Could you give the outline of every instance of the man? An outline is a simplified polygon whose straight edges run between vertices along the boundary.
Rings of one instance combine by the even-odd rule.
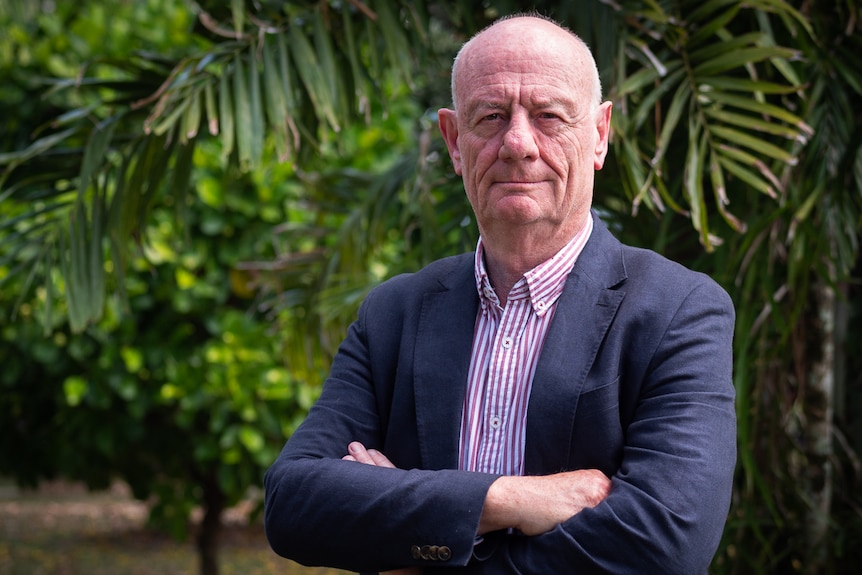
[[[733,308],[726,293],[710,280],[652,253],[620,245],[591,211],[594,171],[602,167],[608,147],[611,103],[602,101],[596,64],[582,41],[550,20],[525,15],[498,21],[462,47],[453,68],[453,110],[440,109],[439,124],[456,172],[461,175],[481,233],[476,253],[441,260],[414,274],[396,277],[369,294],[337,355],[319,400],[266,476],[266,532],[274,551],[300,562],[370,572],[400,568],[402,573],[568,574],[595,573],[705,573],[720,539],[728,509],[735,458],[734,391],[731,382]]]

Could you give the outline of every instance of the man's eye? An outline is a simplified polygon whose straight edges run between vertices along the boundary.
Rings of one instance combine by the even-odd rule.
[[[485,121],[494,121],[500,119],[501,115],[498,113],[492,113],[484,116],[483,119]]]

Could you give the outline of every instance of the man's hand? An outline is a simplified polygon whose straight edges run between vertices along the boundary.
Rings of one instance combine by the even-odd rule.
[[[611,482],[601,471],[590,469],[567,472],[545,476],[502,476],[492,484],[487,494],[479,526],[479,534],[501,529],[516,528],[527,535],[537,535],[549,531],[586,508],[593,508],[610,494]]]
[[[373,449],[366,449],[364,445],[358,442],[353,442],[348,445],[348,454],[343,457],[342,460],[354,461],[375,466],[393,468],[395,467],[387,457],[377,450]],[[380,573],[380,575],[421,575],[421,569],[417,567],[409,567]]]

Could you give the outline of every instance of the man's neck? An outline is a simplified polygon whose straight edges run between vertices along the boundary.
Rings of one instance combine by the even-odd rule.
[[[549,235],[540,235],[527,230],[510,229],[503,233],[487,235],[483,233],[483,240],[485,264],[490,282],[496,293],[500,302],[504,307],[511,289],[527,272],[556,255],[583,228],[582,224],[572,231],[562,231]]]

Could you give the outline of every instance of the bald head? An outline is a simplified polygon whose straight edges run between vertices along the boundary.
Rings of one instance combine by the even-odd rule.
[[[602,103],[602,90],[596,62],[587,44],[571,31],[544,17],[531,15],[506,17],[481,31],[462,46],[455,59],[452,71],[452,94],[453,106],[457,110],[464,96],[458,91],[471,88],[465,80],[471,69],[484,66],[488,59],[505,59],[515,55],[522,60],[525,55],[540,63],[549,58],[564,57],[569,64],[568,72],[572,77],[572,82],[593,107]]]

